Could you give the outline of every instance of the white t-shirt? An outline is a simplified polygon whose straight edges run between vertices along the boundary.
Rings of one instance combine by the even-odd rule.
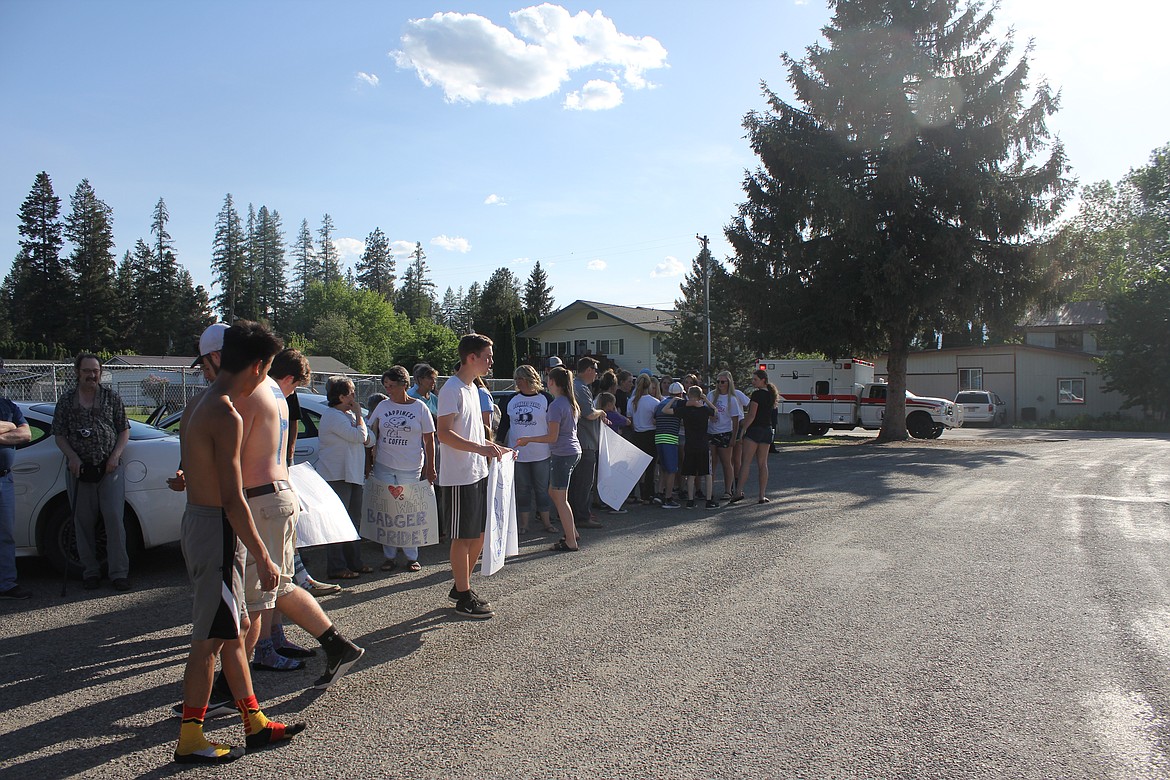
[[[426,404],[420,400],[408,397],[406,404],[399,404],[389,399],[382,401],[375,409],[370,419],[377,422],[378,434],[376,445],[376,462],[395,471],[416,471],[424,465],[423,435],[435,432],[435,423]]]
[[[507,412],[510,424],[508,431],[506,446],[517,451],[519,462],[538,462],[550,458],[550,443],[529,443],[518,449],[515,442],[522,437],[544,437],[548,432],[548,409],[551,401],[543,394],[539,393],[531,395],[517,393],[507,404]]]
[[[708,398],[715,407],[715,415],[708,424],[708,432],[713,434],[730,433],[733,425],[733,418],[743,418],[743,411],[739,401],[734,394],[717,394],[713,391],[708,394]]]
[[[636,432],[644,432],[654,430],[655,426],[654,412],[660,400],[651,395],[647,394],[637,399],[631,395],[628,404],[628,416],[632,419],[633,427]]]
[[[450,377],[442,386],[438,395],[438,418],[454,414],[453,431],[469,441],[482,445],[486,443],[478,387],[474,384],[466,384],[456,375]],[[473,484],[486,477],[488,473],[487,459],[479,454],[455,449],[441,443],[439,486],[451,486]]]

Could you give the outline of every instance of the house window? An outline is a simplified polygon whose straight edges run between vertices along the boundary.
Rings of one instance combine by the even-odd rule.
[[[1084,336],[1083,331],[1076,330],[1074,331],[1057,331],[1055,335],[1055,348],[1083,351],[1084,347]]]
[[[606,355],[624,355],[624,339],[615,339],[613,340],[598,340],[598,353]]]
[[[1067,404],[1080,405],[1085,403],[1085,380],[1080,378],[1074,379],[1058,379],[1058,404]]]
[[[983,390],[982,378],[983,372],[981,368],[958,368],[959,382],[959,390]]]
[[[544,352],[545,356],[559,355],[560,356],[571,354],[569,342],[546,342],[544,345]]]
[[[659,354],[660,348],[660,339],[657,337],[652,337],[652,354],[655,355]]]
[[[599,319],[597,311],[591,311],[587,313],[586,318],[588,320],[595,320]]]

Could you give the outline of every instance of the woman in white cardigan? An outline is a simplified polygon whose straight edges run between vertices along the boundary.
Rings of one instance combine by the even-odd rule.
[[[332,376],[327,380],[326,393],[329,408],[322,414],[318,429],[319,452],[316,470],[336,492],[346,508],[356,528],[360,528],[365,472],[365,448],[369,435],[352,381],[343,376]],[[361,562],[360,540],[333,544],[328,546],[328,577],[340,579],[353,579],[374,570]]]

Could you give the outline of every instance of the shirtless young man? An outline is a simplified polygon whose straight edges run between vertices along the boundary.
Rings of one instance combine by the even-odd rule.
[[[251,622],[245,643],[249,657],[260,638],[261,624],[271,625],[272,610],[277,607],[282,614],[316,638],[325,650],[326,668],[313,687],[325,690],[343,676],[364,653],[364,649],[356,646],[338,632],[318,603],[307,591],[294,583],[295,527],[299,510],[299,499],[288,480],[287,447],[290,425],[285,395],[276,381],[266,375],[255,391],[234,403],[244,422],[241,467],[245,495],[259,534],[269,554],[280,570],[279,582],[274,586],[263,583],[258,568],[258,560],[249,555],[245,570],[246,599]]]
[[[247,747],[253,748],[287,740],[305,728],[303,723],[287,726],[264,717],[253,692],[244,642],[249,620],[242,610],[244,554],[256,561],[256,575],[266,586],[276,586],[280,573],[261,541],[242,492],[240,458],[243,423],[232,402],[251,393],[264,381],[269,365],[281,342],[258,324],[241,322],[224,332],[221,369],[212,385],[186,407],[180,426],[187,505],[182,522],[181,543],[194,596],[192,644],[184,676],[183,718],[174,761],[181,763],[217,764],[232,761],[244,754],[239,748],[207,742],[202,730],[218,654],[222,656],[224,674],[244,723]]]

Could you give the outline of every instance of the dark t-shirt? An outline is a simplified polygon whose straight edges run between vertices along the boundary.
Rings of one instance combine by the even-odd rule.
[[[760,388],[754,391],[750,397],[750,401],[756,403],[756,411],[755,416],[751,424],[751,428],[772,428],[772,410],[774,406],[772,397],[768,390]]]
[[[695,407],[680,404],[674,408],[675,415],[681,418],[685,434],[684,445],[684,451],[705,451],[709,445],[707,425],[709,420],[714,414],[714,410],[706,405]]]
[[[12,401],[0,398],[0,420],[11,422],[19,427],[27,423],[20,408]],[[15,445],[0,445],[0,472],[10,471],[14,463]]]

